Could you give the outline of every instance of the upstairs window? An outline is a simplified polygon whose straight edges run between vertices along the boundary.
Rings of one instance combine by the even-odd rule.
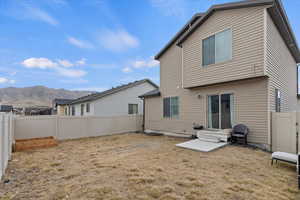
[[[223,62],[231,59],[232,57],[232,33],[231,29],[227,29],[227,30],[217,33],[203,40],[202,41],[202,65],[205,66],[212,64]]]
[[[174,118],[179,116],[179,97],[167,97],[163,99],[163,114],[164,118]]]
[[[138,104],[128,104],[128,114],[138,114]]]

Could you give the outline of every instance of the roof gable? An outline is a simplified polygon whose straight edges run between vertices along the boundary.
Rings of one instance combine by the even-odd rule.
[[[75,104],[80,103],[97,100],[106,96],[117,93],[118,92],[140,85],[144,83],[148,83],[153,86],[153,87],[158,88],[158,86],[150,80],[148,79],[145,79],[141,80],[126,84],[127,85],[122,85],[108,90],[101,92],[95,93],[76,99],[69,104]]]
[[[169,47],[175,43],[179,46],[198,28],[216,11],[243,8],[259,6],[264,6],[269,5],[268,10],[273,20],[279,31],[290,51],[297,63],[300,63],[300,54],[296,39],[290,25],[287,17],[280,0],[246,0],[243,1],[231,3],[220,4],[211,6],[206,12],[201,14],[201,17],[197,18],[195,22],[189,26],[186,27],[176,34],[174,38],[155,56],[155,59],[159,59],[163,54],[163,53],[169,49]]]

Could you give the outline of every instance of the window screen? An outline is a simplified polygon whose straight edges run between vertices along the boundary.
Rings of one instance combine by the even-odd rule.
[[[163,103],[163,116],[166,118],[178,117],[179,115],[179,97],[166,97],[168,98],[164,98]]]
[[[128,114],[138,114],[138,104],[128,104]]]
[[[87,103],[86,106],[86,112],[89,113],[90,111],[90,103]]]
[[[75,114],[75,106],[72,106],[72,116],[76,115]]]
[[[276,109],[275,107],[276,111],[277,112],[281,112],[281,94],[279,90],[277,89],[275,89],[275,103]]]
[[[206,65],[214,64],[215,62],[215,37],[214,35],[208,38],[203,40],[203,63],[204,67]]]
[[[170,98],[168,97],[169,98],[164,98],[163,101],[163,116],[166,118],[170,117]]]
[[[81,116],[85,115],[84,114],[84,104],[81,104]]]

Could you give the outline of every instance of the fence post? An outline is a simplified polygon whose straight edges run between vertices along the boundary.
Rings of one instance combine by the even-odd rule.
[[[296,135],[296,154],[298,154],[299,150],[299,133],[297,130]]]
[[[0,179],[2,178],[4,165],[4,144],[3,129],[3,116],[4,115],[0,114]]]
[[[298,180],[298,188],[300,191],[300,155],[298,152],[298,161],[297,166]]]
[[[60,116],[56,115],[55,120],[56,123],[54,124],[56,125],[55,130],[55,139],[59,140],[58,139],[59,135],[59,117]]]

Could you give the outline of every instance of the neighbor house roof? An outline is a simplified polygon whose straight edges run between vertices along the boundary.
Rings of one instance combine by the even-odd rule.
[[[300,54],[296,39],[293,32],[282,4],[280,0],[247,0],[238,2],[231,3],[219,4],[211,6],[204,14],[202,14],[200,18],[197,18],[195,22],[187,29],[185,31],[179,32],[180,34],[175,36],[155,57],[157,60],[174,42],[179,46],[200,26],[216,11],[232,9],[269,5],[268,11],[270,15],[278,29],[286,44],[297,63],[300,63]]]
[[[123,85],[101,92],[97,93],[95,93],[82,97],[78,98],[71,102],[71,104],[73,104],[85,102],[90,101],[97,100],[106,96],[117,93],[118,92],[131,88],[144,83],[148,83],[155,87],[156,88],[158,88],[158,86],[150,80],[148,79],[145,79],[141,80],[133,82]]]
[[[140,98],[151,97],[160,96],[161,93],[160,92],[158,88],[157,89],[150,91],[144,94],[139,96]]]
[[[57,105],[66,105],[71,103],[74,99],[67,99],[57,98],[53,100],[53,104],[56,106]]]

